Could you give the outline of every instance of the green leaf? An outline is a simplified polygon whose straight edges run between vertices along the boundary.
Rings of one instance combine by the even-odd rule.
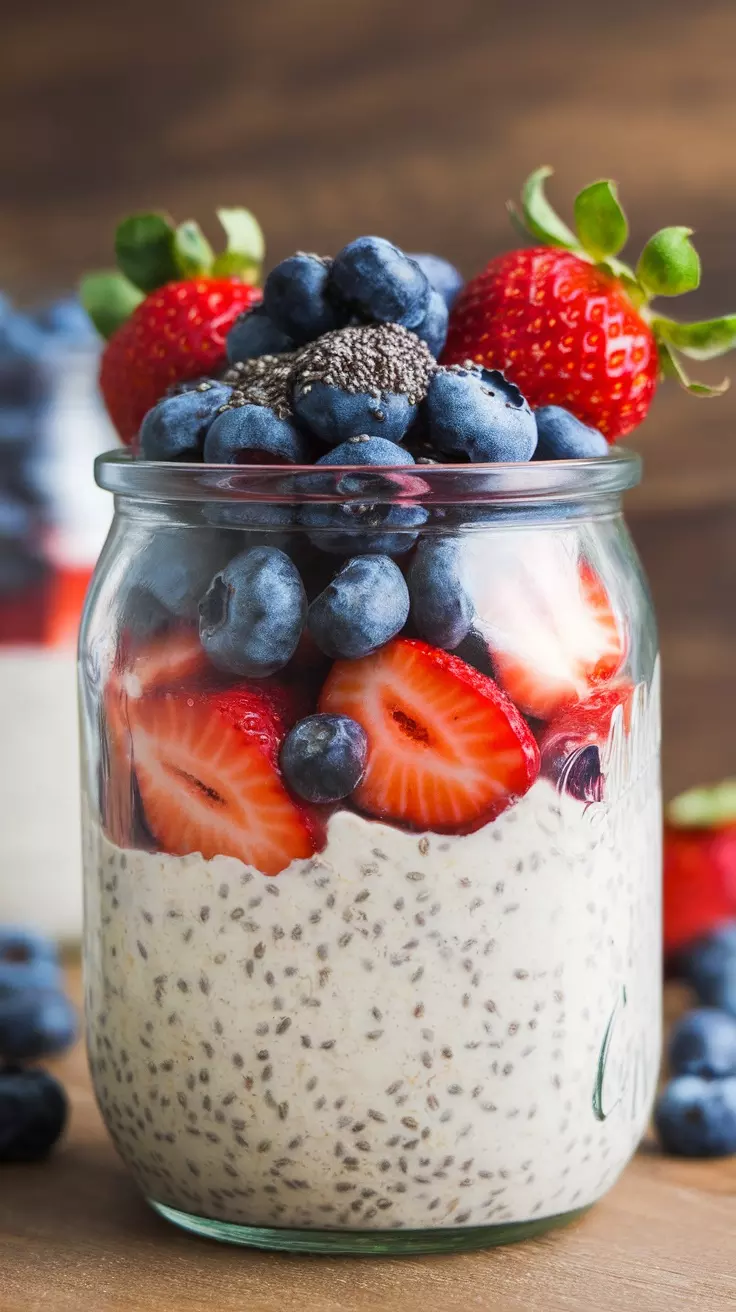
[[[651,323],[655,334],[688,357],[697,360],[709,360],[725,354],[736,346],[736,314],[711,320],[684,324],[660,317],[654,318]]]
[[[587,253],[597,262],[611,256],[616,256],[625,244],[628,237],[628,223],[618,200],[615,183],[609,180],[600,180],[591,184],[580,192],[574,202],[575,221],[581,244]]]
[[[193,279],[209,274],[214,262],[214,253],[210,244],[195,221],[190,220],[182,223],[175,229],[173,248],[174,257],[179,274],[184,278]]]
[[[241,208],[219,209],[217,214],[227,236],[227,250],[215,259],[214,272],[220,275],[236,275],[253,282],[259,282],[265,251],[265,244],[262,230],[256,218],[250,211]]]
[[[699,787],[688,790],[671,801],[667,809],[667,820],[674,825],[687,828],[715,828],[736,823],[736,779],[728,779],[718,784],[706,787]]]
[[[122,274],[114,269],[89,273],[82,278],[79,289],[80,300],[95,327],[103,338],[108,339],[127,318],[144,298],[144,294]]]
[[[555,212],[546,197],[544,190],[544,182],[554,172],[549,166],[542,166],[528,177],[522,189],[522,203],[523,221],[527,231],[547,245],[574,250],[579,250],[579,244],[574,234]]]
[[[175,231],[169,219],[161,213],[142,213],[130,216],[121,222],[115,234],[115,252],[119,269],[135,285],[145,292],[149,292],[162,285],[180,276],[174,254]]]
[[[664,375],[675,379],[686,391],[695,396],[708,398],[722,395],[730,386],[729,380],[725,379],[720,385],[712,386],[690,380],[681,362],[669,345],[660,338],[658,344],[659,361]]]
[[[693,290],[699,286],[701,269],[699,256],[689,239],[693,231],[685,227],[669,227],[661,230],[654,235],[645,246],[636,269],[637,278],[650,296],[674,296]]]

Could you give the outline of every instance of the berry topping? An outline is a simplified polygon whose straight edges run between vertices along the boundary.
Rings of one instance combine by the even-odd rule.
[[[448,330],[449,314],[446,302],[443,297],[438,291],[431,290],[427,311],[418,325],[412,330],[418,338],[424,342],[434,357],[439,357],[445,345]]]
[[[692,1157],[718,1157],[736,1153],[736,1078],[732,1077],[720,1080],[707,1080],[695,1075],[687,1074],[676,1077],[665,1087],[656,1104],[654,1115],[655,1124],[664,1149],[676,1155]]]
[[[295,344],[292,338],[283,333],[267,315],[262,306],[256,306],[237,317],[227,337],[227,357],[231,364],[245,361],[262,356],[293,352]]]
[[[206,432],[220,408],[230,400],[231,388],[204,379],[197,387],[164,398],[146,414],[141,427],[139,439],[140,453],[143,458],[156,461],[198,461],[202,459]]]
[[[537,432],[534,417],[522,394],[499,373],[472,368],[453,367],[438,370],[430,382],[425,408],[425,413],[429,437],[436,446],[451,455],[468,457],[472,461],[528,461],[536,448]]]
[[[442,257],[429,253],[411,253],[410,258],[422,269],[432,288],[442,296],[449,311],[454,303],[464,284],[464,280],[459,271],[450,263]]]
[[[466,637],[472,624],[474,609],[472,600],[463,583],[462,544],[455,539],[420,541],[408,571],[407,579],[411,601],[411,616],[414,627],[419,637],[436,646],[452,650]]]
[[[551,405],[538,408],[535,415],[537,426],[538,442],[535,458],[539,460],[584,459],[607,455],[608,444],[602,433],[577,419],[571,412],[559,406]]]
[[[363,236],[349,243],[335,258],[331,272],[331,280],[341,297],[365,319],[385,323],[399,324],[411,329],[421,323],[427,311],[431,289],[428,279],[416,262],[386,239],[373,236]]]
[[[131,706],[131,729],[136,772],[147,823],[163,851],[181,855],[199,851],[206,860],[221,855],[234,857],[268,875],[279,874],[293,859],[310,857],[319,845],[320,827],[316,817],[289,797],[279,772],[278,756],[287,728],[283,715],[284,699],[276,697],[269,688],[244,686],[221,691],[197,693],[190,690],[142,699]]]
[[[347,321],[348,313],[337,304],[330,284],[331,261],[313,254],[297,252],[274,267],[267,277],[264,287],[264,310],[276,327],[296,342],[306,342],[340,327]]]
[[[46,1071],[38,1069],[27,1069],[11,1066],[0,1070],[0,1163],[35,1162],[46,1157],[60,1137],[67,1119],[68,1105],[63,1089],[56,1079]]]
[[[306,620],[307,598],[298,570],[286,554],[275,547],[257,546],[243,551],[215,576],[200,604],[200,637],[205,651],[215,665],[226,672],[254,677],[265,677],[286,665],[295,652]]]
[[[342,555],[369,554],[398,555],[410,549],[417,537],[416,527],[426,522],[427,510],[419,505],[390,503],[400,489],[400,476],[347,472],[339,478],[335,491],[353,500],[332,504],[308,504],[301,507],[300,517],[313,544],[323,551]],[[316,466],[357,466],[400,467],[414,464],[413,458],[405,449],[385,439],[364,435],[350,440],[331,450],[316,462]]]
[[[477,672],[460,659],[420,641],[398,638],[372,655],[358,661],[340,661],[333,667],[320,696],[319,711],[347,715],[361,723],[368,737],[368,761],[365,776],[353,795],[353,801],[372,816],[438,832],[471,831],[497,816],[526,792],[540,771],[537,745],[521,715],[494,681]]]
[[[312,803],[332,803],[347,797],[359,783],[364,773],[368,747],[365,731],[355,720],[343,715],[315,714],[297,723],[285,738],[281,751],[280,764],[287,783],[299,796]]]
[[[629,683],[619,683],[596,692],[565,710],[545,727],[540,740],[541,772],[561,789],[583,802],[602,801],[604,794],[604,781],[601,769],[601,751],[608,739],[614,712],[621,706],[622,724],[627,731],[630,726],[633,686]]]
[[[215,417],[208,430],[204,445],[204,458],[210,464],[298,464],[306,461],[308,450],[305,438],[287,419],[280,418],[274,411],[260,405],[246,403],[231,406]]]
[[[391,639],[404,627],[409,613],[409,593],[401,569],[386,555],[366,555],[350,559],[308,608],[308,629],[317,644],[329,657],[355,659],[369,655]]]
[[[197,527],[183,533],[175,526],[160,525],[147,539],[138,542],[136,553],[129,563],[126,581],[135,592],[133,600],[136,605],[126,607],[126,617],[132,628],[138,631],[136,609],[140,606],[140,617],[145,629],[151,616],[142,603],[144,595],[151,598],[171,617],[181,621],[197,620],[199,602],[214,575],[226,562],[230,553],[229,545],[222,535],[207,527]]]
[[[671,1032],[668,1047],[669,1066],[674,1075],[691,1074],[711,1079],[736,1075],[736,1018],[723,1011],[707,1007],[689,1011],[679,1019]]]

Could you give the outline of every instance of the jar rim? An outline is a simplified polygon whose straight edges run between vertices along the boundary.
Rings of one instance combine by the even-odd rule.
[[[642,457],[627,448],[617,447],[604,456],[585,459],[507,463],[381,466],[255,465],[222,465],[135,460],[129,451],[109,451],[95,459],[96,484],[117,496],[159,502],[208,501],[287,503],[338,503],[364,501],[368,492],[373,503],[458,504],[497,504],[550,503],[610,497],[632,488],[641,480]]]

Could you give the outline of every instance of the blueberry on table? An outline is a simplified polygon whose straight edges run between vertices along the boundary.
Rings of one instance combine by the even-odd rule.
[[[292,351],[295,344],[293,339],[279,328],[269,317],[261,305],[238,316],[227,336],[226,343],[228,361],[232,364],[262,356],[279,354]]]
[[[140,429],[140,451],[143,458],[154,461],[202,461],[206,432],[220,408],[230,400],[231,388],[207,379],[195,387],[164,398],[146,414]]]
[[[411,617],[417,635],[433,645],[448,650],[456,648],[466,637],[471,627],[474,614],[474,605],[464,585],[462,562],[462,543],[451,539],[425,540],[418,545],[407,574],[407,579],[411,601]]]
[[[736,1017],[736,921],[724,924],[709,934],[691,944],[682,956],[682,964],[685,977],[694,989],[700,1002],[704,1005],[724,1010]]]
[[[207,433],[204,444],[204,459],[209,464],[297,464],[307,462],[308,450],[305,438],[288,419],[281,418],[270,408],[254,404],[235,405],[215,417]]]
[[[452,306],[464,284],[464,279],[459,270],[448,261],[441,257],[431,253],[415,253],[411,252],[410,257],[424,272],[432,288],[442,296],[449,310]]]
[[[736,1076],[736,1018],[723,1011],[712,1008],[699,1008],[690,1011],[680,1018],[672,1030],[668,1048],[669,1066],[674,1075],[691,1074],[709,1078]]]
[[[449,314],[446,302],[438,291],[431,290],[428,307],[424,317],[413,331],[427,345],[433,356],[439,357],[445,345],[448,330]]]
[[[74,1042],[77,1032],[77,1020],[75,1010],[63,992],[56,988],[29,988],[19,992],[0,994],[0,1059],[15,1061],[29,1061],[62,1052]]]
[[[37,1161],[46,1157],[61,1135],[67,1119],[68,1107],[66,1096],[59,1082],[47,1072],[40,1069],[24,1069],[14,1066],[0,1067],[0,1163],[16,1163]]]
[[[36,988],[46,988],[53,989],[61,987],[62,975],[55,944],[44,936],[31,930],[10,926],[0,927],[0,999],[7,993]]]
[[[306,620],[307,598],[298,570],[289,557],[276,547],[257,546],[243,551],[215,576],[200,605],[200,637],[205,651],[215,666],[227,672],[252,677],[265,677],[285,666],[294,654]]]
[[[535,409],[538,438],[538,444],[534,456],[535,460],[580,459],[604,456],[609,452],[609,444],[601,432],[581,421],[569,411],[560,406],[550,405]]]
[[[531,459],[537,443],[536,423],[532,412],[522,393],[499,372],[459,366],[438,369],[431,381],[424,407],[429,435],[434,444],[447,454],[465,456],[474,462],[525,462]]]
[[[415,543],[418,527],[426,521],[427,511],[423,506],[391,503],[398,489],[389,476],[368,473],[361,470],[341,475],[336,486],[330,485],[329,492],[356,499],[344,502],[304,504],[299,515],[313,544],[323,551],[350,556],[365,553],[395,555],[406,551]],[[369,466],[400,467],[414,465],[413,457],[403,448],[382,438],[363,436],[349,441],[331,450],[316,462],[315,468],[334,466]]]
[[[315,714],[297,723],[285,738],[280,755],[280,765],[287,783],[299,796],[312,803],[326,803],[335,802],[348,796],[360,782],[366,767],[368,744],[367,737],[361,725],[346,715]]]
[[[718,1157],[736,1153],[736,1077],[708,1080],[694,1074],[683,1074],[670,1081],[657,1100],[654,1113],[655,1124],[664,1149],[672,1154],[693,1157]]]
[[[349,560],[309,607],[307,628],[319,648],[329,657],[355,659],[369,655],[397,634],[405,625],[409,612],[409,592],[401,570],[387,555],[362,555]]]
[[[330,277],[331,262],[317,255],[299,252],[282,261],[271,270],[264,284],[263,309],[274,325],[298,343],[310,341],[341,326],[347,321],[347,314],[333,296]]]
[[[366,320],[387,323],[395,323],[411,329],[420,324],[427,311],[430,293],[430,284],[426,275],[414,260],[386,239],[374,236],[362,236],[351,242],[338,253],[332,265],[331,280],[340,295]]]

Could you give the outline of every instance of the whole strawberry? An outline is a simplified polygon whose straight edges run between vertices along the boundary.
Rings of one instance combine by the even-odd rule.
[[[725,922],[736,917],[736,780],[726,780],[721,784],[689,790],[672,801],[666,811],[664,833],[664,943],[666,952],[676,952],[696,938],[710,933]]]
[[[544,245],[512,251],[493,260],[461,292],[452,310],[443,364],[471,361],[502,370],[516,383],[533,406],[560,405],[599,430],[612,442],[629,432],[645,418],[661,374],[672,374],[692,393],[703,396],[721,393],[727,384],[714,388],[688,380],[676,352],[701,360],[721,355],[736,344],[736,316],[684,325],[651,311],[652,297],[677,295],[698,287],[701,261],[689,240],[691,230],[683,227],[662,228],[647,244],[634,271],[617,258],[626,241],[629,229],[612,181],[598,181],[583,190],[575,200],[576,234],[557,216],[544,195],[544,182],[552,170],[543,167],[531,175],[523,189],[521,215],[511,206],[512,217]]]
[[[143,418],[171,386],[222,372],[227,366],[225,339],[236,318],[261,300],[261,291],[257,285],[263,253],[263,238],[256,220],[246,210],[221,210],[217,212],[228,238],[228,249],[217,257],[196,223],[189,221],[176,227],[162,214],[139,214],[124,220],[117,229],[115,242],[118,270],[88,275],[80,288],[83,302],[100,333],[108,339],[101,361],[100,384],[106,407],[124,443],[134,444]]]

